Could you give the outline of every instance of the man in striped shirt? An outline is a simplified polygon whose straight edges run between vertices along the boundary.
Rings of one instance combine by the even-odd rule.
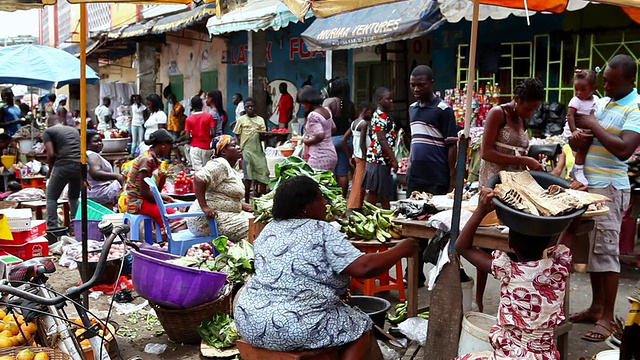
[[[410,78],[410,87],[417,101],[409,106],[409,112],[411,135],[411,149],[409,157],[407,193],[410,194],[414,191],[428,192],[434,195],[444,195],[453,190],[456,178],[455,168],[457,153],[457,129],[453,110],[441,99],[433,93],[433,73],[431,68],[425,65],[419,65],[412,72]],[[426,242],[421,242],[418,264],[423,264],[423,253],[426,247]],[[419,271],[419,285],[423,286],[426,279],[424,272]]]
[[[622,215],[629,203],[630,195],[630,184],[628,178],[626,161],[640,144],[640,114],[638,93],[634,86],[637,69],[635,60],[627,55],[615,55],[607,65],[604,71],[604,89],[607,96],[599,100],[596,106],[595,114],[576,117],[578,127],[589,130],[593,140],[586,157],[585,166],[585,174],[589,183],[589,192],[605,195],[611,200],[607,202],[609,213],[596,218],[596,226],[590,246],[588,269],[590,273],[592,292],[592,302],[589,308],[570,317],[573,322],[595,323],[595,327],[583,336],[584,340],[595,342],[602,341],[611,334],[611,324],[614,319],[614,307],[618,286],[620,269],[619,254],[619,238]]]

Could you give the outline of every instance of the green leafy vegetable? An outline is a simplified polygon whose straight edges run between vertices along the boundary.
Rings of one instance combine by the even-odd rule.
[[[292,177],[301,176],[307,176],[312,178],[320,185],[320,189],[323,195],[328,201],[327,208],[327,220],[331,220],[337,216],[341,216],[346,210],[346,201],[342,195],[342,190],[338,185],[331,171],[314,169],[301,158],[294,156],[290,156],[284,161],[275,165],[275,178],[271,180],[270,185],[271,191],[261,197],[252,199],[252,204],[256,218],[255,220],[267,223],[272,220],[273,199],[277,188],[284,181]]]
[[[196,327],[196,329],[201,338],[205,340],[210,345],[216,348],[221,349],[234,346],[236,341],[240,338],[240,334],[238,332],[234,320],[227,314],[219,311],[214,315],[212,320],[203,322]]]

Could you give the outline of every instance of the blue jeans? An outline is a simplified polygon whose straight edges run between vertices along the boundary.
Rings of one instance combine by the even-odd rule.
[[[145,128],[141,125],[133,125],[131,129],[132,129],[131,133],[132,133],[131,156],[132,155],[136,156],[139,148],[139,144],[143,141],[144,141],[144,134]]]

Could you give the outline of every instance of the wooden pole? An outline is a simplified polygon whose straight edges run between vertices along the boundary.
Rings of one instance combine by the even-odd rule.
[[[87,190],[84,184],[87,177],[87,162],[86,149],[87,145],[86,141],[87,127],[86,117],[87,111],[87,107],[86,58],[87,24],[87,16],[86,3],[80,4],[80,61],[81,65],[80,74],[80,105],[81,133],[80,137],[81,143],[81,175],[82,179],[81,202],[81,209],[82,219],[81,221],[82,235],[81,239],[82,243],[82,258],[81,271],[85,279],[89,279],[88,268],[88,250],[87,229],[88,225],[87,194]],[[89,309],[89,303],[88,292],[82,293],[82,303],[85,308]]]

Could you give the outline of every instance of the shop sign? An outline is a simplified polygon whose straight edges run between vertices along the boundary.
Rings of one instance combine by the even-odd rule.
[[[301,37],[293,37],[289,39],[288,58],[290,60],[315,58],[319,56],[324,57],[326,52],[322,51],[309,51],[304,41]],[[230,63],[233,65],[247,64],[249,53],[247,43],[238,47],[231,47],[232,62]],[[268,41],[266,47],[266,58],[269,63],[273,62],[272,50],[273,48],[273,41]]]

